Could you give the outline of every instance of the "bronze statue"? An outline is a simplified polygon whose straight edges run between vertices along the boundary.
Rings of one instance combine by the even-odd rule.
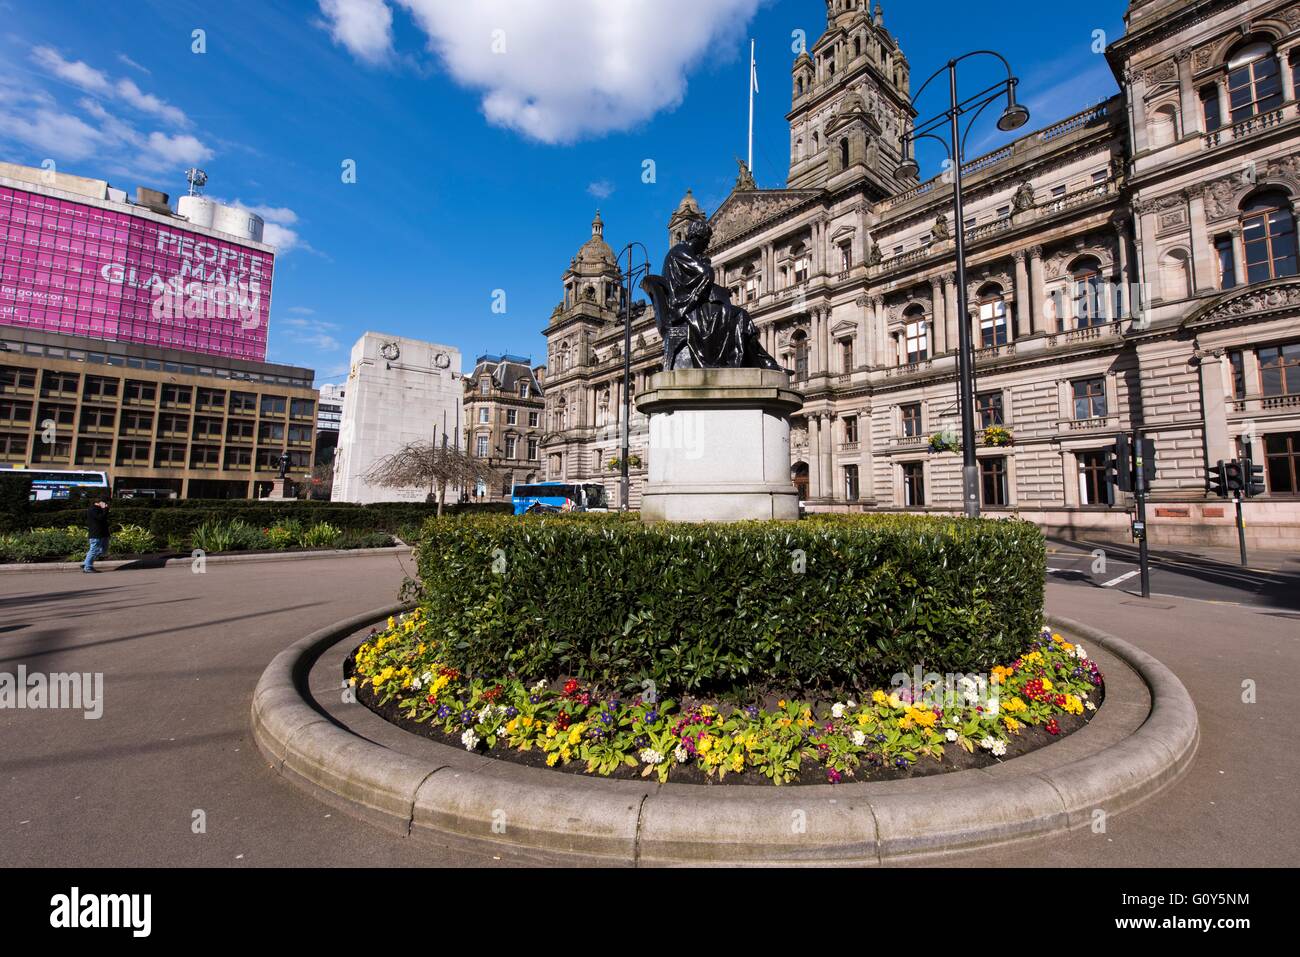
[[[714,282],[714,270],[705,252],[713,232],[707,222],[695,221],[688,228],[685,241],[672,247],[664,261],[663,276],[648,276],[641,284],[654,305],[657,324],[665,344],[664,370],[686,368],[759,368],[777,370],[781,367],[760,344],[757,327],[746,310],[732,303],[729,291]]]

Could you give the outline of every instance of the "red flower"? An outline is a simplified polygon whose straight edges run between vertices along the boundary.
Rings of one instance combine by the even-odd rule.
[[[494,702],[500,697],[503,692],[503,687],[499,684],[483,693],[484,700],[488,702]]]
[[[563,695],[567,697],[571,696],[576,693],[579,687],[579,682],[575,679],[569,679],[563,687]]]
[[[1060,729],[1058,724],[1055,718],[1049,720],[1046,726],[1048,733],[1052,735],[1059,735]]]
[[[569,713],[565,711],[560,711],[556,718],[556,725],[561,730],[567,730],[570,724],[571,720]]]

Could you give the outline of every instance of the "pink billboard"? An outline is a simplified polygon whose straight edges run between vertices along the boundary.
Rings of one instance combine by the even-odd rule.
[[[261,361],[266,357],[273,254],[131,214],[0,186],[0,324]]]

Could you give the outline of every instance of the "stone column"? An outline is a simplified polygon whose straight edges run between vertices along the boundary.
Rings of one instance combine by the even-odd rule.
[[[962,321],[959,303],[964,306],[965,291],[956,289],[955,275],[944,276],[945,296],[945,331],[944,335],[945,351],[956,351],[959,341],[958,323]]]
[[[821,458],[820,450],[821,446],[820,413],[808,413],[807,419],[809,459],[809,497],[814,500],[821,496],[820,464]]]
[[[859,308],[858,337],[858,342],[855,349],[855,369],[859,366],[870,366],[873,362],[873,353],[871,311],[870,301],[865,297],[861,297],[854,302]]]
[[[835,499],[836,483],[834,471],[834,451],[836,443],[835,434],[835,414],[831,412],[822,413],[822,437],[820,445],[821,453],[822,482],[823,494],[829,499]]]
[[[1029,248],[1029,275],[1030,279],[1029,296],[1032,312],[1031,330],[1035,333],[1048,333],[1046,317],[1046,300],[1041,246],[1036,245]]]
[[[872,297],[871,304],[872,312],[870,321],[873,327],[873,341],[875,350],[870,360],[873,365],[878,366],[888,365],[888,351],[889,339],[886,326],[883,297]]]
[[[1192,74],[1191,49],[1183,49],[1175,54],[1180,91],[1181,129],[1177,132],[1182,135],[1193,133],[1199,134],[1205,132],[1202,113],[1193,83]]]
[[[1234,281],[1236,286],[1244,285],[1246,281],[1245,271],[1244,250],[1241,227],[1233,227],[1229,232],[1231,239],[1234,274]]]
[[[1296,93],[1293,74],[1290,68],[1290,56],[1297,47],[1293,46],[1284,50],[1280,49],[1276,51],[1282,75],[1283,97],[1284,102],[1290,102],[1296,99]]]
[[[941,277],[931,277],[932,309],[934,336],[934,340],[931,344],[931,353],[938,353],[945,351],[947,343],[946,330],[946,316],[947,312],[945,294]]]
[[[1129,93],[1129,102],[1134,104],[1135,118],[1133,133],[1133,151],[1135,155],[1140,154],[1148,148],[1147,125],[1147,118],[1144,110],[1146,87],[1146,83],[1141,71],[1130,74]]]
[[[1204,403],[1203,415],[1206,455],[1210,463],[1235,458],[1235,453],[1227,422],[1227,396],[1225,386],[1225,376],[1229,366],[1224,358],[1216,356],[1203,356],[1200,368],[1201,389]]]
[[[829,332],[831,310],[829,305],[821,308],[820,347],[822,358],[821,372],[828,375],[832,373],[832,362]]]
[[[1199,292],[1213,290],[1216,285],[1214,278],[1216,274],[1213,247],[1210,240],[1203,195],[1199,190],[1193,191],[1184,192],[1188,204],[1191,238],[1193,274],[1190,285],[1193,295]]]
[[[1009,323],[1009,341],[1013,341],[1020,334],[1029,334],[1032,314],[1029,302],[1029,285],[1025,250],[1016,250],[1013,255],[1015,263],[1014,274],[1014,292],[1016,307],[1015,323]]]

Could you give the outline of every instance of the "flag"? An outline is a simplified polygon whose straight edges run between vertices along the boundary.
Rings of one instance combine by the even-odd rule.
[[[751,41],[751,78],[752,92],[757,93],[759,92],[759,88],[756,67],[756,61],[754,55],[753,43]]]

